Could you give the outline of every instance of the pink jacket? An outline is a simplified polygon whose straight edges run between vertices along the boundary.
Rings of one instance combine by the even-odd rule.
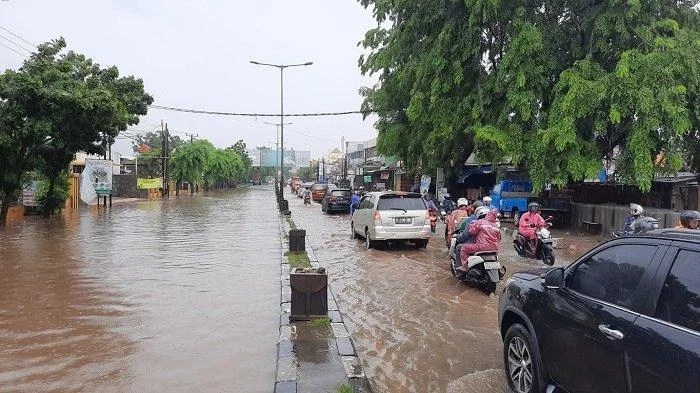
[[[460,254],[461,261],[465,264],[468,256],[476,252],[498,250],[501,238],[501,234],[500,229],[497,223],[498,210],[492,209],[485,218],[477,220],[471,223],[468,230],[471,235],[475,237],[475,243],[466,243],[462,246]]]
[[[457,209],[450,214],[447,219],[448,239],[454,234],[457,224],[464,218],[468,217],[469,215],[467,211],[461,209]]]
[[[539,213],[533,214],[529,212],[525,212],[521,217],[519,221],[518,227],[519,233],[521,233],[524,237],[532,239],[535,237],[535,232],[536,228],[546,227],[546,222]],[[534,227],[530,226],[534,223]]]

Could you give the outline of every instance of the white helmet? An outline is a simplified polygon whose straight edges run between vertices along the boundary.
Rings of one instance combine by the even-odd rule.
[[[475,214],[477,218],[482,218],[482,217],[487,215],[490,209],[489,207],[485,206],[481,206],[476,209],[474,213]]]
[[[491,205],[492,201],[492,198],[489,196],[485,196],[483,199],[484,206],[485,205]]]
[[[636,216],[640,216],[643,214],[643,210],[642,206],[639,205],[634,203],[631,203],[630,206],[630,211],[631,215]]]
[[[466,198],[460,198],[457,203],[458,207],[467,206],[470,204]]]

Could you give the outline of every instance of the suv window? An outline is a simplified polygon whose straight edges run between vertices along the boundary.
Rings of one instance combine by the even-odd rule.
[[[312,191],[328,190],[328,185],[326,184],[313,184],[312,189],[311,187]]]
[[[658,302],[655,317],[696,331],[700,332],[700,252],[681,250],[678,255],[667,277]]]
[[[361,201],[358,207],[360,209],[372,209],[374,206],[372,202],[371,201],[371,197],[369,196],[365,196]]]
[[[351,196],[351,192],[348,190],[334,190],[332,191],[331,191],[330,195],[334,197],[339,197],[350,198]]]
[[[610,247],[599,252],[577,266],[570,281],[569,288],[582,294],[627,308],[631,307],[638,286],[657,249],[656,245],[638,245],[625,244]]]
[[[377,210],[387,210],[404,209],[408,211],[411,210],[426,210],[426,205],[420,195],[398,195],[391,194],[387,195],[382,195],[379,200]]]

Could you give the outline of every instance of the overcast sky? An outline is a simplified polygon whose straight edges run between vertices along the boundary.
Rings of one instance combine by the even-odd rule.
[[[365,10],[356,0],[194,0],[190,1],[172,0],[0,0],[0,25],[32,43],[37,44],[61,36],[65,37],[70,49],[83,53],[104,66],[115,64],[123,75],[132,74],[143,79],[147,90],[158,105],[229,112],[279,113],[279,70],[252,65],[250,60],[272,63],[298,63],[313,61],[313,66],[285,70],[285,113],[300,113],[357,110],[362,102],[357,90],[370,82],[358,71],[357,62],[363,49],[357,46],[366,31],[375,25],[370,10]],[[250,148],[275,142],[275,126],[263,125],[263,121],[278,122],[279,118],[248,118],[187,114],[151,109],[135,129],[146,131],[156,129],[162,120],[168,123],[171,130],[184,138],[184,132],[193,132],[223,148],[243,138]],[[361,114],[338,117],[310,118],[284,118],[294,124],[285,128],[285,146],[299,150],[311,150],[313,157],[317,157],[340,145],[342,135],[348,140],[366,140],[376,137],[372,118],[363,121]],[[23,58],[0,45],[0,70],[20,67]],[[131,153],[129,140],[121,140],[114,149],[126,154]],[[0,43],[12,46],[3,36],[30,47],[0,28]]]

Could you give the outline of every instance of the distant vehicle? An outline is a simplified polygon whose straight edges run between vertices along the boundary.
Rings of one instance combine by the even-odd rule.
[[[298,176],[293,176],[291,179],[290,185],[292,193],[296,193],[298,191],[299,187],[302,182],[301,178]]]
[[[310,189],[313,185],[313,183],[309,182],[305,182],[301,183],[297,194],[299,198],[301,198],[303,197],[303,193],[299,191],[301,191],[305,189]]]
[[[700,262],[700,235],[690,230],[660,229],[643,235],[613,239],[595,248],[565,268],[548,268],[513,274],[500,297],[499,316],[500,331],[504,342],[503,352],[506,378],[511,389],[519,393],[539,393],[563,390],[571,392],[700,392]]]
[[[540,205],[540,211],[543,215],[547,214],[551,214],[561,219],[561,223],[566,220],[570,209],[570,198],[543,198],[539,197],[532,192],[532,183],[527,180],[503,180],[495,185],[490,195],[492,199],[492,205],[499,210],[503,217],[511,216],[516,226],[521,215],[527,211],[527,207],[530,202],[538,202]]]
[[[411,240],[418,248],[425,248],[431,236],[431,230],[427,208],[421,195],[417,193],[397,192],[372,192],[365,195],[361,200],[351,219],[351,233],[353,238],[360,236],[364,237],[367,249],[374,247],[377,243],[398,240]]]
[[[250,179],[251,184],[256,185],[260,185],[262,184],[260,174],[258,173],[255,173],[251,174],[251,181]]]
[[[312,196],[312,200],[315,202],[321,202],[324,197],[329,189],[329,185],[325,183],[314,183],[311,188]]]
[[[321,203],[322,207],[322,211],[329,213],[336,212],[349,212],[350,200],[352,196],[352,193],[350,189],[332,189],[327,192]]]

